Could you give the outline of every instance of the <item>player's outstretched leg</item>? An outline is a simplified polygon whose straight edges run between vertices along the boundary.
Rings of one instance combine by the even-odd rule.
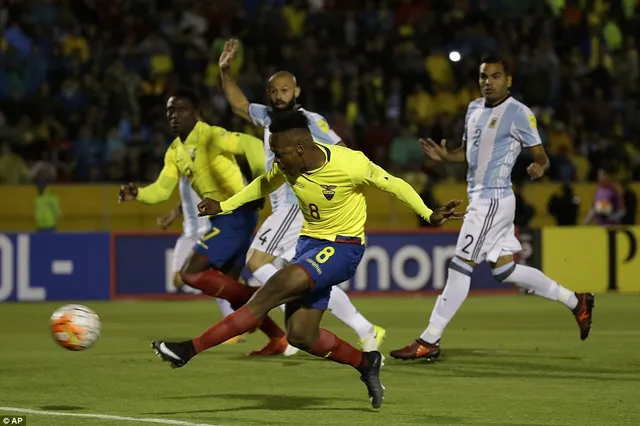
[[[380,370],[384,363],[384,358],[378,351],[363,352],[338,337],[330,331],[319,327],[323,314],[322,310],[304,306],[298,300],[288,304],[286,309],[287,339],[294,346],[311,354],[334,362],[351,366],[360,372],[362,382],[366,385],[370,401],[374,408],[379,408],[383,402],[384,388],[380,380]]]
[[[229,315],[235,311],[231,306],[230,302],[224,299],[216,298],[216,302],[220,309],[223,318]],[[243,342],[245,340],[243,336],[237,336],[223,343],[225,344],[234,344]]]
[[[456,257],[451,260],[448,271],[448,276],[445,287],[442,293],[437,299],[427,328],[416,341],[400,349],[391,351],[390,355],[396,359],[409,360],[421,358],[432,360],[438,358],[440,354],[439,340],[445,328],[459,309],[469,293],[473,266]]]
[[[182,280],[187,284],[202,291],[204,293],[210,296],[227,300],[233,309],[237,309],[246,304],[256,291],[256,289],[246,286],[217,270],[209,269],[209,258],[193,251],[192,256],[188,259],[180,275]],[[284,342],[284,331],[270,318],[266,316],[257,325],[260,330],[268,336],[271,342],[280,342],[279,346],[274,344],[273,350],[282,353],[286,347],[286,342]]]
[[[168,362],[174,367],[181,367],[197,354],[222,343],[235,336],[240,335],[258,326],[260,321],[265,318],[270,310],[282,304],[295,299],[308,292],[310,285],[308,276],[304,270],[298,266],[291,265],[279,271],[262,287],[258,288],[249,302],[215,324],[195,339],[181,342],[175,342],[153,341],[152,345],[158,354],[163,360]]]
[[[535,294],[551,300],[557,301],[568,307],[572,312],[579,327],[581,340],[585,340],[589,336],[592,324],[593,309],[595,306],[595,298],[593,294],[589,293],[576,293],[564,287],[551,279],[539,270],[525,265],[516,264],[513,260],[512,256],[506,256],[499,259],[493,267],[492,271],[495,278],[499,281],[513,284],[531,291]]]

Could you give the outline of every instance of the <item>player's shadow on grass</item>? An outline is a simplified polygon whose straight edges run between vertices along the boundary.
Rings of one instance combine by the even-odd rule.
[[[276,356],[249,356],[245,354],[215,354],[217,358],[224,358],[230,361],[253,361],[263,363],[263,362],[272,363],[279,363],[281,366],[288,367],[298,366],[310,362],[327,362],[328,360],[303,353],[299,353],[292,357]]]
[[[567,356],[554,356],[543,351],[522,349],[514,350],[451,349],[447,351],[445,356],[436,361],[441,362],[451,361],[451,364],[469,366],[482,366],[488,368],[512,369],[520,371],[533,371],[554,373],[561,372],[579,373],[588,375],[603,374],[637,374],[638,370],[632,365],[626,365],[615,368],[604,368],[585,364],[589,357]],[[521,362],[520,359],[525,359],[530,362]],[[399,362],[394,360],[393,364]]]
[[[578,380],[640,382],[640,377],[636,371],[595,368],[591,366],[578,367],[565,365],[544,365],[533,363],[511,362],[500,359],[490,363],[482,361],[458,360],[440,360],[436,362],[416,361],[409,363],[394,360],[388,363],[389,368],[385,371],[389,374],[394,374],[416,376],[416,375],[491,379],[504,378],[520,378],[546,380]],[[637,374],[634,376],[627,376],[623,374]]]
[[[357,400],[352,398],[338,397],[320,397],[265,394],[210,394],[208,395],[189,395],[169,397],[165,399],[178,399],[182,400],[199,399],[210,399],[214,402],[216,399],[237,400],[247,403],[248,401],[252,402],[242,407],[198,410],[189,411],[185,410],[169,412],[164,412],[142,413],[145,415],[174,415],[192,413],[212,413],[235,412],[239,410],[269,410],[276,411],[299,410],[355,411],[366,412],[371,412],[376,411],[371,408],[361,407],[344,407],[334,408],[321,406],[331,404],[337,402],[354,401],[360,404],[366,403],[366,399],[362,398]]]
[[[519,349],[495,349],[461,348],[454,348],[450,349],[446,349],[446,358],[468,357],[479,358],[477,357],[518,358],[524,358],[526,359],[537,358],[560,360],[578,361],[582,359],[581,357],[575,356],[554,355],[548,352],[535,350]]]

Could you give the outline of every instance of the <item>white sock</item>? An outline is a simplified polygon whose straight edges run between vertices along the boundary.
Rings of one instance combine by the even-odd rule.
[[[361,339],[369,336],[373,333],[374,327],[363,315],[359,313],[345,292],[336,285],[332,289],[329,301],[328,307],[332,314],[337,318],[356,332]]]
[[[258,281],[263,285],[279,270],[272,263],[268,263],[263,265],[254,271],[252,275]]]
[[[448,276],[445,287],[441,295],[438,297],[430,318],[429,325],[419,338],[429,343],[434,344],[440,339],[444,330],[459,309],[466,298],[469,292],[473,268],[469,265],[454,257],[448,271]]]
[[[230,304],[227,300],[219,298],[216,298],[216,301],[222,313],[223,317],[225,317],[229,315],[234,312],[234,311]]]
[[[494,275],[498,275],[501,269],[507,269],[513,268],[513,271],[502,281],[514,284],[525,289],[530,290],[535,294],[551,300],[558,301],[562,303],[570,309],[574,309],[578,305],[578,300],[574,292],[560,285],[548,277],[538,269],[523,265],[510,263],[494,270]]]

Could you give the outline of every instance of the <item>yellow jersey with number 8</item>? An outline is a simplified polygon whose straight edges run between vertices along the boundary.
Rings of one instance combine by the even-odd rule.
[[[423,202],[419,195],[404,181],[391,175],[368,159],[362,152],[339,146],[316,143],[325,152],[326,160],[322,167],[302,174],[295,178],[285,175],[275,163],[270,171],[255,180],[242,191],[220,204],[223,212],[231,211],[246,203],[263,196],[279,187],[282,183],[287,182],[291,187],[297,199],[304,216],[304,222],[300,235],[322,240],[336,241],[359,238],[361,244],[365,244],[364,231],[367,215],[367,206],[362,186],[372,186],[384,191],[392,193],[428,221],[432,212]]]

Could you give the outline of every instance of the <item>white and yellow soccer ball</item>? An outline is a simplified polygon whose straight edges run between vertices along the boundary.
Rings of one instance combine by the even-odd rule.
[[[50,325],[52,334],[54,341],[64,348],[73,351],[80,351],[85,350],[93,346],[100,336],[101,328],[101,322],[99,316],[92,310],[86,306],[74,304],[70,304],[61,307],[54,312],[50,319]]]

